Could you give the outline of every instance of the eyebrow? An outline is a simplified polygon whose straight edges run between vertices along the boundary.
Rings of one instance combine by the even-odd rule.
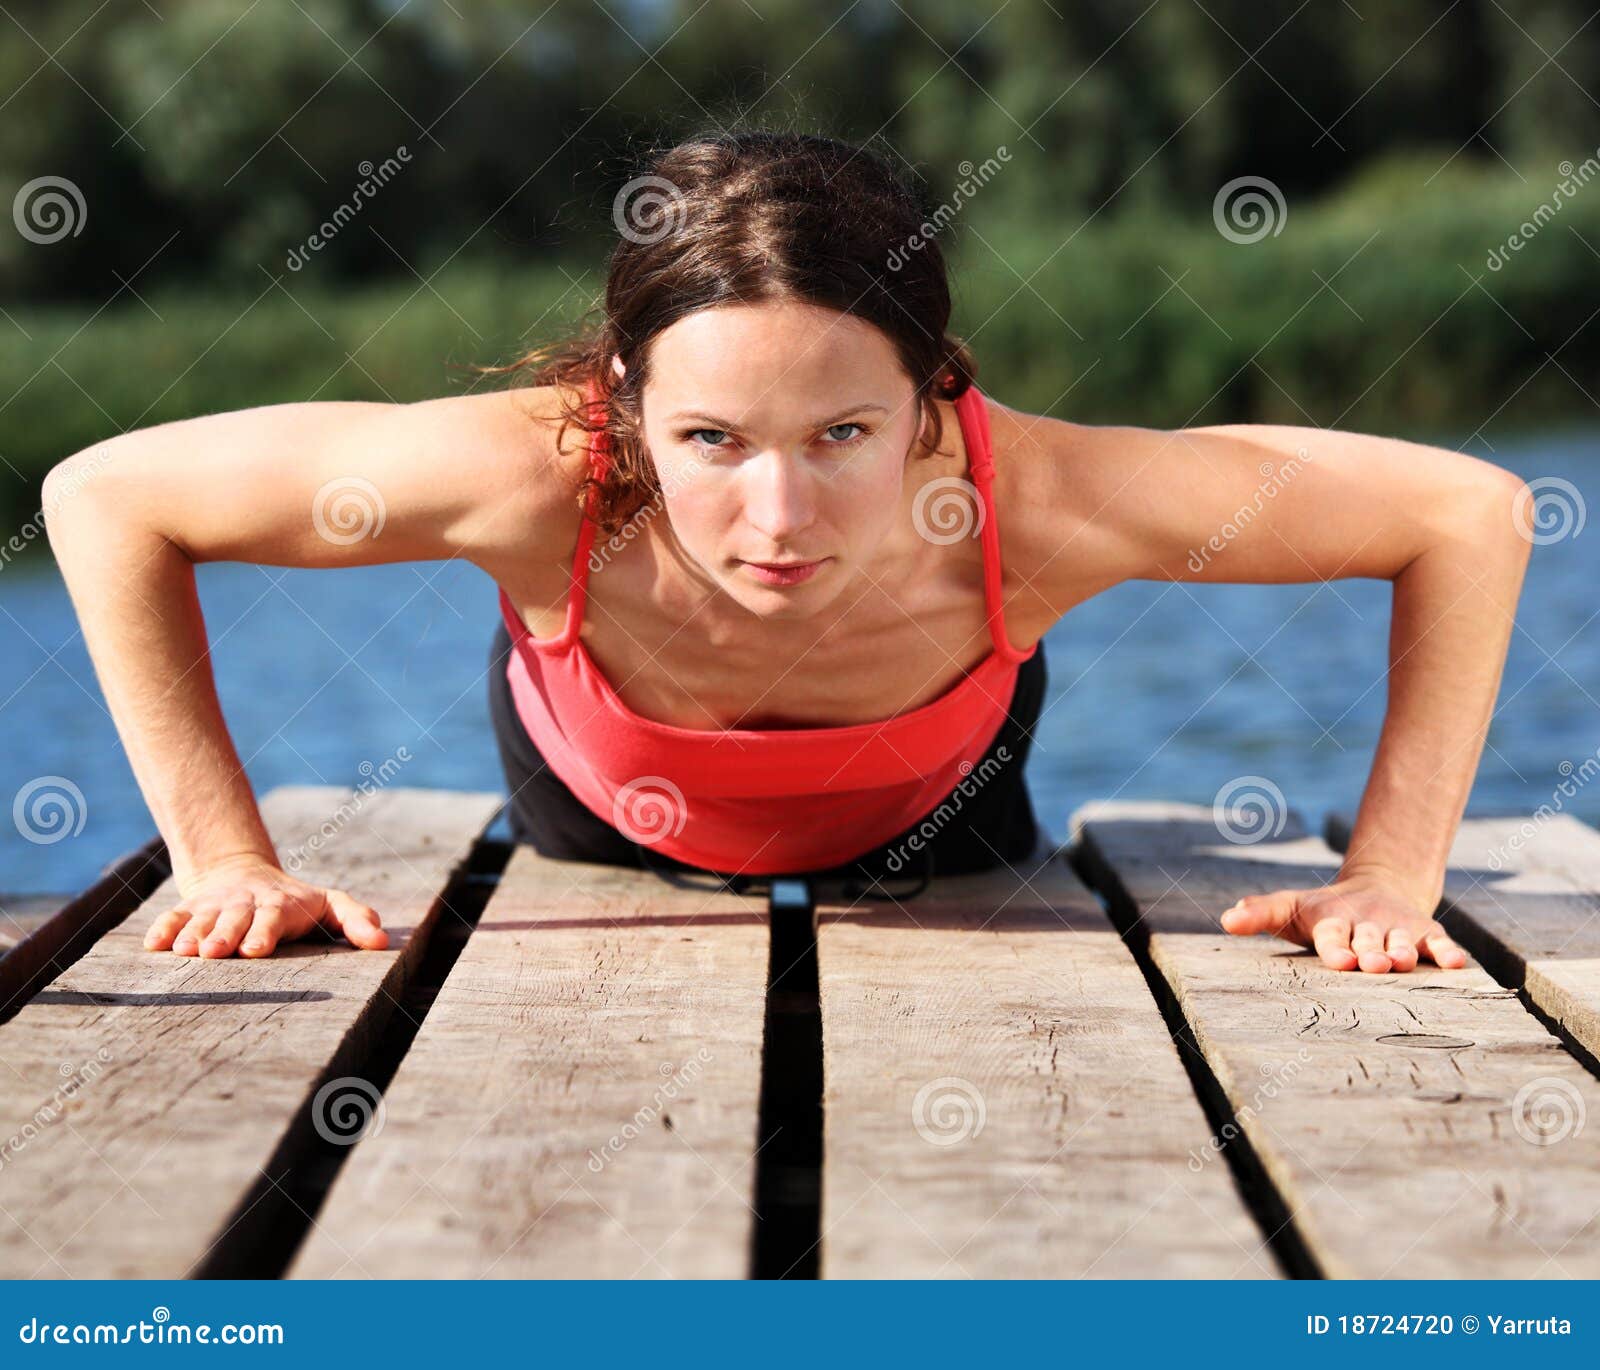
[[[864,402],[843,409],[832,415],[807,422],[809,427],[821,427],[832,426],[846,416],[873,410],[888,413],[886,406],[873,402]],[[700,411],[680,411],[668,416],[666,421],[670,423],[688,420],[701,420],[721,431],[734,431],[738,425]]]

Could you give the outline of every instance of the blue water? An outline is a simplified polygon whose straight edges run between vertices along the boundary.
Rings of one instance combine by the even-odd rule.
[[[1162,798],[1210,804],[1223,786],[1244,775],[1265,776],[1314,826],[1329,808],[1353,808],[1361,795],[1384,707],[1390,586],[1381,580],[1340,580],[1328,584],[1199,586],[1149,582],[1126,583],[1075,609],[1045,639],[1050,685],[1028,773],[1041,822],[1062,837],[1072,808],[1091,798]],[[499,791],[502,780],[487,713],[486,656],[498,613],[493,584],[471,565],[421,563],[331,571],[216,563],[199,567],[198,578],[223,710],[257,796],[280,784],[355,785],[403,746],[410,753],[394,784]],[[0,798],[10,810],[25,787],[45,776],[68,779],[83,795],[81,828],[56,841],[25,841],[12,815],[0,825],[0,892],[74,891],[155,832],[105,706],[64,586],[47,557],[0,571]],[[1563,760],[1576,766],[1600,746],[1600,530],[1600,526],[1534,550],[1490,734],[1468,811],[1531,810],[1551,799]],[[1530,478],[1553,475],[1569,481],[1596,507],[1599,428],[1473,451]],[[1600,793],[1580,792],[1567,811],[1600,823]]]

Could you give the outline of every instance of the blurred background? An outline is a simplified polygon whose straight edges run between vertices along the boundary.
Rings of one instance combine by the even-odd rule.
[[[414,400],[488,384],[466,369],[560,337],[594,301],[615,230],[612,203],[654,145],[713,128],[795,128],[869,142],[919,179],[953,272],[957,331],[973,344],[984,389],[1006,404],[1084,422],[1167,427],[1258,421],[1383,433],[1468,451],[1538,482],[1536,546],[1471,810],[1557,808],[1600,819],[1600,796],[1577,784],[1600,746],[1596,661],[1597,534],[1582,535],[1599,446],[1600,18],[1585,0],[1309,0],[1296,8],[1223,0],[1134,0],[1126,4],[608,0],[277,0],[7,1],[0,11],[0,181],[13,213],[0,229],[0,759],[0,892],[74,891],[153,832],[38,521],[40,480],[53,463],[117,433],[195,414],[303,399]],[[1389,584],[1350,580],[1293,586],[1122,585],[1069,613],[1046,640],[1051,687],[1029,775],[1042,823],[1062,837],[1073,805],[1093,797],[1212,800],[1242,778],[1274,785],[1309,821],[1359,800],[1385,702]],[[472,566],[449,562],[320,572],[224,563],[198,569],[222,706],[258,795],[283,782],[355,785],[404,749],[403,785],[500,789],[484,676],[497,613],[493,585]]]

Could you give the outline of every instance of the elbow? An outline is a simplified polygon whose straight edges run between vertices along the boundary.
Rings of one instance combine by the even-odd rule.
[[[96,510],[115,511],[116,495],[110,488],[115,473],[108,469],[111,443],[103,443],[59,462],[46,473],[41,486],[39,520],[53,549],[59,553],[69,540],[80,540],[73,530],[94,522],[104,526],[95,514]]]
[[[112,465],[115,455],[115,440],[108,440],[60,461],[47,472],[41,487],[41,513],[46,523],[88,502],[86,497],[101,492],[109,484],[113,475]]]
[[[1513,472],[1482,462],[1487,469],[1459,488],[1453,506],[1452,530],[1455,540],[1469,543],[1479,555],[1502,555],[1525,563],[1536,543],[1559,540],[1581,526],[1584,505],[1578,491],[1567,482],[1543,479],[1531,485]]]
[[[1535,545],[1564,540],[1581,530],[1586,514],[1583,496],[1573,484],[1558,478],[1542,478],[1530,483],[1510,472],[1504,472],[1499,484],[1498,503],[1501,538],[1525,562]],[[1505,530],[1505,523],[1510,525],[1509,537]]]

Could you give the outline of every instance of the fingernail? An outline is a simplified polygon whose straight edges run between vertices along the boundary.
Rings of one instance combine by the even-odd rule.
[[[243,945],[243,950],[253,953],[261,951],[264,947],[264,943],[257,940],[248,940]]]

